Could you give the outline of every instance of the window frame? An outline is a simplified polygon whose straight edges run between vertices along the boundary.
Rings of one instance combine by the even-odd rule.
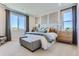
[[[12,14],[16,16],[17,16],[17,29],[20,30],[19,25],[19,18],[20,16],[24,16],[25,17],[24,21],[25,19],[24,24],[25,24],[24,27],[24,32],[26,29],[26,16],[25,15],[13,12],[10,12],[10,15],[12,15]],[[12,28],[11,26],[10,28]],[[10,17],[10,19],[11,19],[11,18]],[[10,21],[11,23],[11,20]]]
[[[63,18],[65,12],[70,9],[71,9],[71,14],[72,12],[72,8],[66,8],[68,9],[61,10],[61,14],[62,24],[62,30],[66,30],[64,26],[64,23],[69,22],[71,22],[72,24],[72,29],[73,31],[73,20],[72,19],[68,20],[64,20],[64,16]],[[71,15],[72,17],[72,14]]]

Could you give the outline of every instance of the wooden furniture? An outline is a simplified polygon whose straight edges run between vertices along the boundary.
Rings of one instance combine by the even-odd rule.
[[[62,31],[61,30],[58,34],[57,42],[58,41],[66,43],[72,43],[72,32]]]

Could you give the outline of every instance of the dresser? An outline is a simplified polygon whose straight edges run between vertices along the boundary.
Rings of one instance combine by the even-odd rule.
[[[57,41],[58,41],[66,43],[72,43],[72,32],[64,31],[59,31]]]

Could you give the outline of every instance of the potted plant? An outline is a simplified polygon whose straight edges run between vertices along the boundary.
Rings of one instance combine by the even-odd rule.
[[[68,27],[67,26],[66,31],[70,31],[70,28]]]

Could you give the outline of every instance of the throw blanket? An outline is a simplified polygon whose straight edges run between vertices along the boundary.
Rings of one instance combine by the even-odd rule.
[[[40,33],[40,32],[26,32],[25,36],[29,36],[29,37],[31,36],[31,37],[34,37],[34,38],[39,39],[41,40],[42,47],[44,50],[46,50],[51,47],[55,43],[55,39],[56,39],[57,35],[56,33]],[[50,41],[48,42],[48,39],[46,39],[48,36],[50,39],[53,39],[53,40],[51,40],[52,42],[51,44]],[[41,36],[45,34],[45,37],[43,36]],[[33,34],[33,33],[36,33],[36,34]],[[42,35],[39,35],[42,34]],[[47,34],[47,37],[46,37]],[[39,33],[39,34],[38,33]],[[37,35],[38,34],[38,35]],[[46,38],[45,38],[46,37]]]
[[[34,32],[26,32],[26,34],[30,34],[37,35],[44,36],[49,43],[51,43],[55,40],[53,39],[56,39],[57,35],[54,33],[52,33],[48,34],[50,33],[46,33]]]

